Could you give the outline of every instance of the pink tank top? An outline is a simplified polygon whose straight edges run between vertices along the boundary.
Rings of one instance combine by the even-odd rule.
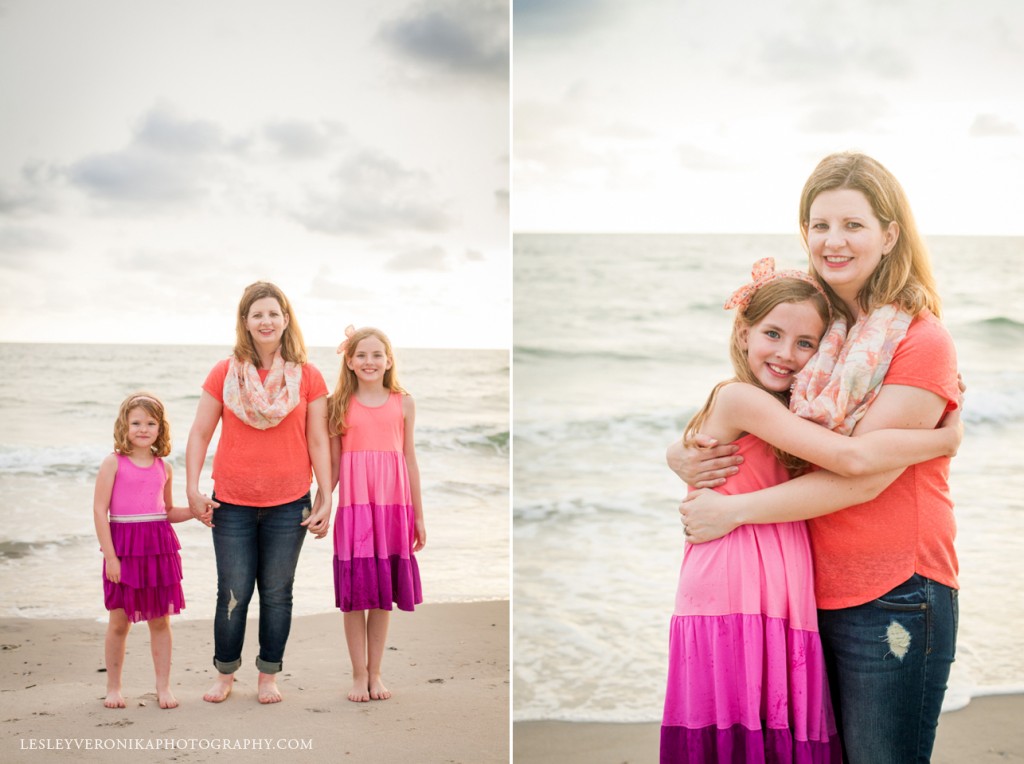
[[[117,454],[118,465],[110,500],[110,517],[113,522],[117,518],[130,518],[130,520],[155,519],[166,519],[166,507],[164,501],[164,489],[167,479],[164,462],[158,456],[150,467],[145,468],[137,466],[125,455]]]

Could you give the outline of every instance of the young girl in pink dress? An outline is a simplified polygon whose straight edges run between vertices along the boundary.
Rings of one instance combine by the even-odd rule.
[[[348,329],[338,352],[344,355],[337,385],[327,404],[333,468],[332,483],[340,486],[334,533],[334,573],[336,604],[343,612],[345,633],[351,661],[353,683],[347,699],[356,702],[388,699],[392,695],[381,679],[381,665],[393,602],[407,612],[423,601],[419,573],[414,553],[421,550],[426,542],[418,467],[414,447],[415,401],[398,383],[390,341],[380,330],[372,328]]]
[[[832,710],[817,624],[811,555],[806,524],[801,522],[742,526],[714,542],[686,546],[671,624],[668,681],[661,737],[661,762],[840,762],[841,750]],[[880,430],[858,438],[846,437],[790,413],[787,404],[794,377],[813,356],[832,317],[828,301],[818,284],[804,272],[775,270],[770,258],[755,263],[752,282],[736,292],[724,307],[738,308],[729,349],[736,378],[717,384],[704,406],[688,424],[684,439],[699,431],[724,442],[735,442],[745,459],[738,473],[718,491],[741,494],[780,483],[805,470],[810,457],[822,468],[846,475],[870,474],[955,453],[960,440],[959,418],[952,417],[938,430]]]
[[[170,523],[192,519],[189,509],[172,507],[171,467],[161,459],[171,451],[170,430],[161,401],[148,393],[136,393],[122,402],[114,428],[114,451],[101,462],[94,493],[94,522],[104,560],[103,571],[104,597],[109,619],[105,642],[105,662],[107,674],[107,695],[104,703],[107,708],[124,708],[122,673],[128,633],[133,622],[148,622],[158,701],[161,708],[173,708],[178,705],[169,685],[172,639],[169,616],[184,609],[180,544]]]

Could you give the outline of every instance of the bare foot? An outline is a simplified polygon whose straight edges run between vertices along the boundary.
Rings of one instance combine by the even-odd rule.
[[[120,690],[110,690],[107,695],[104,701],[104,706],[108,708],[125,708],[126,704],[124,699]]]
[[[276,675],[260,673],[258,681],[258,699],[261,704],[269,704],[281,702],[283,698],[276,684]]]
[[[369,680],[365,674],[360,676],[353,676],[353,683],[347,697],[351,702],[368,702],[370,699]]]
[[[371,699],[378,700],[388,700],[391,696],[390,692],[383,683],[380,675],[378,675],[369,682],[369,695]]]
[[[172,709],[178,707],[178,702],[169,687],[162,690],[160,689],[157,690],[157,696],[159,703],[161,709]]]
[[[227,699],[230,695],[233,687],[234,679],[234,674],[218,674],[218,678],[208,691],[203,696],[204,701],[215,703],[220,703]]]

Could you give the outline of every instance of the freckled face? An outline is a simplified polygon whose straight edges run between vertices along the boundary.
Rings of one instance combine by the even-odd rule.
[[[791,387],[795,374],[801,370],[815,353],[826,327],[821,317],[810,301],[794,303],[779,303],[760,321],[740,333],[741,343],[745,350],[751,371],[765,388],[774,392],[785,392]]]
[[[822,278],[855,313],[859,314],[856,297],[880,263],[882,258],[891,252],[898,239],[899,226],[894,222],[884,226],[876,216],[866,196],[856,189],[840,188],[821,192],[812,200],[807,228],[807,238],[812,266]]]

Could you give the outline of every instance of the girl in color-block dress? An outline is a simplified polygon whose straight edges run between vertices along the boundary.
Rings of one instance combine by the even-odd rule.
[[[161,458],[170,452],[170,433],[162,403],[149,393],[138,393],[122,402],[114,429],[115,451],[102,461],[97,479],[94,500],[94,523],[104,558],[103,573],[104,600],[109,616],[105,645],[107,677],[106,707],[123,709],[122,674],[128,632],[132,624],[144,620],[149,625],[158,699],[161,709],[178,706],[170,688],[171,636],[169,616],[184,609],[180,543],[169,523],[192,519],[188,508],[172,508],[171,469]]]
[[[713,542],[686,545],[671,625],[668,680],[661,736],[661,762],[840,762],[841,751],[830,699],[814,599],[813,569],[807,527],[801,522],[741,526]],[[831,318],[829,303],[820,286],[804,272],[774,270],[774,262],[767,258],[754,264],[753,281],[733,294],[725,308],[738,307],[731,342],[735,378],[719,384],[687,427],[685,438],[698,431],[739,446],[744,463],[719,491],[736,495],[779,484],[807,468],[804,459],[815,458],[817,465],[843,474],[883,472],[954,451],[960,442],[957,430],[879,430],[857,438],[846,437],[790,413],[787,404],[794,377],[813,356]]]
[[[329,428],[332,434],[332,459],[340,495],[334,531],[334,577],[336,604],[344,613],[346,639],[352,664],[353,685],[347,696],[351,701],[383,700],[391,697],[381,678],[381,663],[392,607],[410,611],[422,601],[419,571],[414,553],[423,548],[426,538],[413,436],[415,409],[413,399],[398,385],[390,342],[377,328],[349,329],[339,352],[345,353],[338,384],[328,403]]]

